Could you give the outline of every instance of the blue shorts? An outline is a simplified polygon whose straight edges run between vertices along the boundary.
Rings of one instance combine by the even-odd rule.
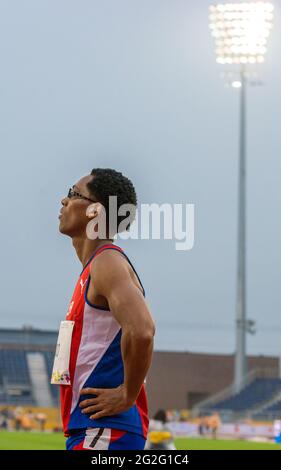
[[[143,436],[122,430],[106,428],[89,428],[87,429],[78,430],[67,439],[66,444],[66,449],[69,450],[143,450],[147,441]]]

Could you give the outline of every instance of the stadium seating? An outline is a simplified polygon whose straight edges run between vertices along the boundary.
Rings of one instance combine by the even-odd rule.
[[[22,349],[6,349],[2,348],[0,351],[0,404],[19,405],[23,406],[26,405],[37,405],[36,401],[32,392],[32,385],[28,366],[27,355],[30,351]],[[50,351],[41,351],[41,353],[44,357],[48,378],[47,382],[49,382],[51,375],[54,353]],[[49,385],[53,402],[53,406],[56,406],[58,402],[58,387],[53,386]]]
[[[266,408],[265,411],[268,412],[276,412],[280,414],[281,416],[281,399],[279,400],[272,405]]]
[[[47,369],[49,378],[50,376],[51,378],[52,373],[54,357],[54,353],[50,351],[44,351],[44,353]],[[54,400],[55,404],[59,403],[58,402],[58,390],[59,390],[57,386],[51,386],[51,390],[52,396]]]
[[[262,409],[258,412],[254,414],[253,415],[253,419],[258,420],[265,420],[280,419],[281,415],[281,398],[275,401],[267,406],[262,407]]]
[[[252,409],[261,405],[274,397],[274,395],[281,391],[281,379],[277,378],[256,378],[256,379],[239,392],[240,393],[235,394],[228,398],[213,404],[211,408],[214,410],[222,411],[223,410],[230,410],[233,412],[240,412]]]
[[[7,382],[10,384],[29,384],[29,376],[26,358],[25,351],[21,350],[10,350],[0,349],[0,379],[1,383]]]

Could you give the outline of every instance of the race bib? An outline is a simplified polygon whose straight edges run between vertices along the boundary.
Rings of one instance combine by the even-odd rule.
[[[70,358],[71,343],[74,324],[76,322],[72,321],[64,320],[66,321],[61,321],[57,343],[52,375],[51,384],[64,385],[71,385],[69,368]]]

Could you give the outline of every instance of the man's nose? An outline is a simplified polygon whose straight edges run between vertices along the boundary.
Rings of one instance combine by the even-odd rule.
[[[68,196],[67,198],[66,196],[62,198],[61,203],[63,206],[67,205],[68,200]]]

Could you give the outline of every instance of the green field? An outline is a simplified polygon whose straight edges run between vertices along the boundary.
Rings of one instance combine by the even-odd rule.
[[[57,433],[59,434],[53,433],[50,434],[46,433],[20,432],[12,432],[0,431],[0,450],[64,450],[65,439],[62,433]]]
[[[176,439],[176,443],[177,449],[182,450],[281,450],[281,445],[274,444],[268,443],[261,443],[253,442],[238,440],[224,440],[200,439],[192,438],[188,439]]]
[[[64,450],[65,439],[62,434],[54,434],[19,432],[8,432],[2,431],[0,434],[0,450]],[[281,450],[281,445],[258,443],[244,441],[226,440],[197,439],[193,438],[188,439],[184,438],[180,438],[175,441],[178,449],[185,450],[266,450]]]

